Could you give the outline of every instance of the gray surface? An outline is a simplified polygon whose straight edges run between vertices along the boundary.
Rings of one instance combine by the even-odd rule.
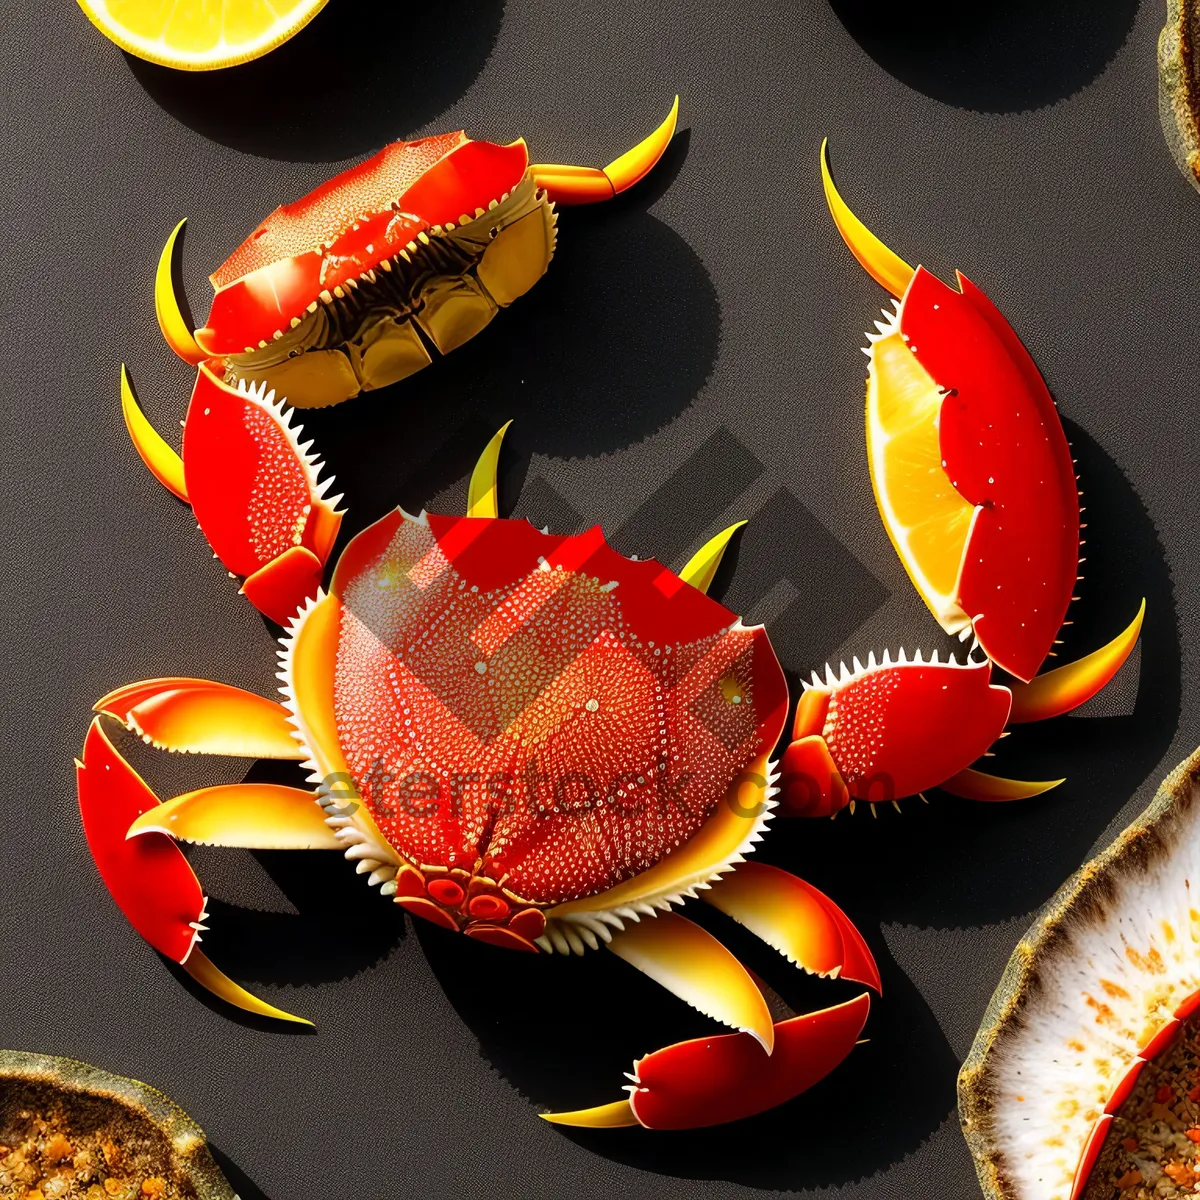
[[[511,1],[425,8],[338,0],[297,40],[255,67],[201,79],[134,64],[98,36],[68,1],[6,4],[0,50],[3,200],[4,548],[10,578],[1,652],[6,666],[0,892],[0,1044],[75,1056],[162,1087],[204,1125],[245,1200],[430,1196],[739,1196],[761,1189],[876,1198],[975,1194],[973,1172],[953,1119],[953,1079],[992,986],[1030,911],[1151,795],[1160,776],[1198,742],[1196,406],[1200,200],[1176,173],[1158,130],[1152,60],[1161,7],[1122,0],[990,4],[973,28],[932,37],[925,6],[879,9],[839,0],[853,33],[825,0],[748,4]],[[788,668],[805,670],[832,655],[937,641],[873,513],[862,445],[862,332],[884,297],[841,248],[822,204],[815,157],[826,133],[845,195],[897,250],[945,275],[959,265],[995,297],[1046,372],[1077,448],[1090,522],[1085,588],[1065,653],[1110,637],[1149,596],[1141,672],[1090,716],[1019,730],[994,765],[1018,777],[1070,776],[1068,785],[1035,803],[988,807],[942,798],[897,814],[780,827],[765,851],[830,891],[856,919],[882,961],[886,991],[851,1062],[801,1101],[757,1121],[694,1135],[564,1135],[534,1118],[535,1108],[613,1098],[632,1057],[704,1026],[614,958],[530,961],[402,923],[339,862],[328,857],[206,852],[194,860],[216,899],[210,953],[235,975],[320,1025],[312,1036],[237,1021],[196,994],[136,938],[103,891],[79,834],[71,769],[95,696],[125,680],[172,673],[205,675],[266,691],[274,685],[272,635],[209,557],[187,513],[150,480],[129,447],[116,404],[117,363],[127,359],[145,406],[166,430],[183,414],[189,378],[158,337],[150,298],[153,263],[172,222],[190,214],[185,281],[204,312],[205,277],[265,212],[391,136],[460,127],[502,140],[523,133],[539,158],[602,163],[656,121],[677,88],[689,130],[653,183],[605,209],[566,214],[551,276],[475,342],[408,383],[310,422],[352,501],[355,528],[397,503],[461,505],[466,473],[486,434],[514,415],[506,494],[539,520],[600,519],[626,552],[656,553],[675,564],[732,516],[755,518],[721,586],[729,603],[767,621]],[[163,791],[238,777],[235,765],[135,756]],[[750,954],[794,1004],[819,1007],[852,989],[800,980]]]

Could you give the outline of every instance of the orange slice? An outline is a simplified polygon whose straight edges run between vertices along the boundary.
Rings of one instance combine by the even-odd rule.
[[[107,37],[123,49],[150,62],[185,70],[210,70],[239,64],[262,56],[295,34],[324,6],[327,0],[78,0],[86,15]]]
[[[948,633],[957,633],[971,623],[957,600],[962,564],[975,510],[953,487],[942,466],[938,422],[943,397],[932,378],[907,347],[898,331],[879,338],[872,346],[867,393],[866,421],[869,464],[877,505],[889,535],[913,583],[937,620]]]

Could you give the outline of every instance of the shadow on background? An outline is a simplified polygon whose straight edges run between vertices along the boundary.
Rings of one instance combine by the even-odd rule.
[[[956,1061],[929,1010],[902,972],[883,955],[880,959],[886,1001],[874,1003],[861,1045],[825,1081],[793,1102],[744,1122],[694,1131],[651,1132],[639,1128],[593,1131],[561,1127],[558,1132],[599,1155],[648,1171],[695,1179],[728,1179],[751,1186],[789,1190],[864,1177],[904,1155],[938,1125],[953,1104]],[[709,1021],[611,954],[519,956],[482,946],[479,953],[461,937],[416,922],[417,936],[445,995],[480,1042],[480,1054],[532,1102],[547,1109],[565,1111],[620,1099],[634,1060],[671,1043],[720,1031]],[[796,1011],[809,1011],[849,1000],[863,990],[859,985],[805,976],[707,906],[693,904],[687,914],[716,933]]]
[[[862,48],[884,69],[904,83],[933,98],[960,108],[994,112],[1016,112],[1049,104],[1073,94],[1096,78],[1119,51],[1133,24],[1139,0],[1010,0],[1003,4],[963,4],[948,0],[918,0],[910,4],[897,4],[892,0],[830,0],[835,13]]]
[[[229,1183],[236,1193],[239,1200],[269,1200],[265,1193],[245,1175],[243,1171],[220,1149],[209,1142],[208,1147],[214,1159]]]
[[[460,98],[482,69],[499,34],[504,0],[480,0],[453,17],[439,4],[407,6],[401,10],[387,0],[335,0],[293,38],[257,61],[214,72],[180,72],[125,55],[131,70],[154,101],[196,132],[235,149],[286,161],[337,160],[378,147],[424,125]]]

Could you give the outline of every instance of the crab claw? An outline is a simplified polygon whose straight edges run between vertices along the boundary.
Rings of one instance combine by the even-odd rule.
[[[237,687],[196,678],[168,677],[128,684],[105,695],[93,706],[95,712],[108,714],[151,745],[168,751],[230,755],[238,757],[299,760],[304,758],[283,705]]]
[[[159,807],[158,798],[111,744],[97,717],[91,723],[77,767],[78,802],[87,843],[106,887],[133,927],[153,948],[180,965],[208,991],[246,1011],[287,1021],[310,1024],[253,996],[221,972],[198,948],[207,904],[200,884],[186,859],[170,837],[156,831],[129,838],[128,831],[139,818]]]
[[[1025,346],[986,294],[959,273],[958,288],[946,285],[921,266],[914,270],[885,246],[848,208],[833,186],[824,150],[820,167],[831,214],[848,247],[869,273],[900,300],[868,338],[867,441],[870,470],[880,515],[914,585],[947,634],[973,633],[989,658],[1022,682],[1032,679],[1050,653],[1066,615],[1078,579],[1080,532],[1078,485],[1069,447],[1052,397]]]
[[[599,1128],[639,1124],[650,1129],[691,1129],[721,1124],[748,1117],[782,1104],[816,1084],[846,1058],[859,1038],[870,1009],[869,995],[865,993],[844,1004],[776,1023],[773,1055],[764,1057],[760,1043],[748,1033],[727,1034],[681,1042],[655,1052],[636,1062],[627,1100],[586,1110],[541,1115],[554,1124]]]
[[[231,387],[218,378],[209,362],[200,364],[185,424],[182,459],[153,428],[135,401],[124,366],[121,373],[122,411],[135,448],[153,475],[178,497],[192,504],[199,526],[229,573],[246,578],[241,591],[257,609],[284,626],[310,598],[315,597],[344,512],[336,507],[341,496],[326,498],[332,479],[318,480],[321,464],[308,452],[312,442],[301,444],[289,410],[264,385]]]
[[[922,662],[919,654],[909,661],[902,650],[894,664],[887,654],[879,665],[872,654],[866,667],[844,668],[837,677],[828,667],[824,682],[815,676],[798,705],[791,744],[783,756],[781,785],[786,808],[794,815],[832,815],[843,805],[859,800],[875,802],[897,800],[938,785],[984,754],[1005,728],[1011,704],[1010,689],[990,683],[991,663]]]
[[[231,388],[201,364],[185,423],[183,456],[188,494],[199,524],[217,556],[231,573],[246,577],[243,592],[256,607],[278,623],[285,624],[319,588],[321,575],[337,534],[342,514],[336,507],[339,497],[325,498],[331,480],[319,481],[320,464],[310,455],[282,402],[263,386]]]
[[[661,158],[675,133],[677,121],[679,100],[677,95],[668,116],[652,134],[602,169],[562,164],[531,164],[529,171],[538,186],[546,191],[552,202],[567,205],[592,203],[607,200],[633,186],[649,173]]]

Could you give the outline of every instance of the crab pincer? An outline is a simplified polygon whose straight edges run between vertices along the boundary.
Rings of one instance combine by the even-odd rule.
[[[311,1024],[252,995],[228,977],[201,952],[198,944],[206,927],[206,900],[198,878],[166,829],[153,825],[161,807],[156,796],[116,750],[97,717],[90,726],[77,767],[78,799],[84,832],[92,857],[108,890],[135,930],[155,949],[184,968],[197,983],[225,1001],[254,1014],[292,1022]],[[139,836],[130,833],[138,818],[151,817],[147,832]]]
[[[839,232],[857,259],[898,301],[868,338],[867,451],[876,500],[887,531],[914,585],[945,632],[974,641],[964,661],[886,654],[812,678],[798,704],[792,740],[782,760],[786,810],[799,815],[830,815],[859,801],[892,802],[936,786],[961,797],[989,801],[1032,797],[1063,781],[1031,782],[1000,779],[971,768],[1011,723],[1041,720],[1068,712],[1101,690],[1125,662],[1140,635],[1144,603],[1129,626],[1106,646],[1071,664],[1038,675],[1058,639],[1079,576],[1080,510],[1074,464],[1053,400],[1025,347],[994,305],[960,273],[958,290],[947,286],[923,268],[911,268],[863,225],[837,193],[823,147],[821,164],[825,195]],[[993,679],[994,666],[1008,675],[1007,683]],[[977,645],[986,657],[981,663],[970,656]]]

